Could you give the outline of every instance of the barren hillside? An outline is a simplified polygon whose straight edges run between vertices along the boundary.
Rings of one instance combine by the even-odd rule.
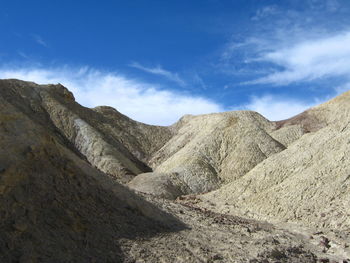
[[[209,200],[215,204],[215,211],[224,210],[247,215],[255,218],[284,221],[290,221],[308,225],[328,227],[340,230],[348,230],[350,226],[350,179],[349,175],[350,167],[350,143],[349,139],[350,131],[350,91],[326,103],[311,109],[303,114],[300,123],[296,122],[298,117],[284,122],[285,127],[291,127],[295,125],[303,125],[308,127],[309,132],[293,143],[285,150],[263,161],[243,177],[236,181],[228,184],[218,190],[202,196],[203,200]]]
[[[61,85],[42,85],[16,80],[0,80],[0,262],[328,262],[327,260],[345,260],[350,257],[349,245],[350,165],[349,155],[350,147],[350,93],[346,93],[326,103],[285,121],[271,122],[255,112],[244,111],[220,113],[197,116],[186,116],[170,127],[151,126],[134,121],[110,107],[85,108],[75,102],[73,94]],[[138,193],[121,184],[126,184]]]

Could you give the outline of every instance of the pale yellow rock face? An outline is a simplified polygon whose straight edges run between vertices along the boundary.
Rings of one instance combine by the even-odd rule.
[[[154,181],[152,174],[142,175],[142,180],[136,178],[128,185],[139,191],[167,197],[165,193],[171,183],[170,198],[174,198],[174,193],[192,194],[210,192],[200,196],[203,202],[199,205],[221,213],[237,214],[266,220],[297,222],[311,226],[344,229],[350,228],[350,214],[348,208],[350,204],[350,139],[350,91],[340,96],[288,120],[277,122],[270,122],[258,114],[251,112],[231,112],[198,116],[187,116],[177,124],[178,131],[153,157],[150,162],[155,167]],[[163,186],[158,178],[162,173]],[[174,174],[178,176],[177,180],[172,179]]]
[[[188,116],[179,122],[177,133],[157,152],[153,156],[150,162],[155,169],[156,173],[169,174],[174,173],[178,175],[179,188],[182,184],[188,186],[184,194],[200,193],[207,192],[216,189],[224,183],[233,181],[241,177],[266,158],[285,149],[285,146],[273,138],[270,134],[275,129],[275,124],[270,122],[257,113],[246,111],[236,111],[223,113],[194,116]],[[130,186],[139,191],[145,191],[148,193],[157,194],[156,188],[152,190],[151,185],[153,182],[150,174],[150,178],[149,182],[142,180],[142,183],[135,178]]]
[[[234,214],[239,214],[261,219],[297,222],[308,225],[348,230],[350,226],[350,136],[350,94],[349,92],[329,102],[311,109],[308,114],[317,116],[326,126],[317,131],[306,134],[292,144],[285,150],[270,157],[259,164],[241,178],[224,186],[218,190],[201,196],[201,199],[215,204],[214,210]],[[207,206],[204,201],[203,206]]]

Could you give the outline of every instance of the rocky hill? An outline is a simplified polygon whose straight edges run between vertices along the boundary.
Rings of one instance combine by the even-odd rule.
[[[167,127],[151,126],[134,121],[110,107],[85,108],[75,102],[74,95],[61,85],[42,85],[16,80],[0,80],[0,262],[327,262],[331,260],[344,260],[350,257],[349,245],[350,165],[349,155],[350,145],[350,93],[346,93],[324,104],[311,109],[291,119],[272,123],[256,112],[243,111],[220,113],[197,116],[185,116],[172,126]]]
[[[320,226],[346,231],[350,229],[350,212],[348,208],[350,204],[350,143],[349,139],[350,133],[350,91],[328,102],[311,109],[296,117],[276,124],[283,124],[285,128],[299,126],[309,132],[288,146],[285,150],[270,157],[259,164],[241,178],[224,186],[218,190],[203,196],[203,200],[209,200],[215,204],[215,210],[232,210],[236,214],[244,214],[254,218],[283,221],[292,221],[307,225]]]
[[[223,184],[234,181],[247,173],[259,163],[274,154],[284,150],[285,146],[273,138],[271,134],[274,129],[275,125],[257,113],[246,111],[230,112],[197,116],[188,116],[182,119],[177,132],[159,151],[155,153],[150,161],[155,170],[155,174],[142,174],[133,179],[129,184],[132,188],[144,192],[147,188],[147,192],[158,195],[171,196],[164,190],[160,190],[164,181],[166,185],[172,184],[170,195],[174,198],[186,194],[193,194],[207,192],[218,188]],[[152,177],[157,180],[148,180]]]
[[[67,114],[67,119],[53,119],[45,108],[46,107],[58,115],[65,114],[67,109],[61,104],[56,103],[53,99],[71,101],[73,96],[62,86],[40,86],[30,83],[11,80],[7,81],[1,80],[0,85],[0,226],[1,231],[0,242],[0,262],[87,262],[100,258],[104,262],[117,262],[124,258],[119,239],[131,239],[153,235],[158,232],[165,232],[183,228],[183,224],[173,217],[147,202],[119,184],[109,176],[95,169],[78,150],[77,144],[71,143],[60,129],[55,124],[64,125],[66,120],[68,127],[75,120]],[[77,138],[80,131],[66,129],[72,138]],[[145,167],[139,160],[135,166]]]
[[[348,208],[350,204],[350,161],[349,157],[350,149],[350,91],[334,99],[287,120],[272,123],[255,112],[232,112],[191,117],[186,120],[177,134],[156,153],[151,161],[160,160],[155,170],[155,174],[142,174],[134,178],[129,185],[137,190],[167,197],[175,198],[179,195],[212,192],[199,196],[211,205],[201,204],[220,213],[227,211],[231,214],[238,214],[259,219],[296,222],[307,225],[332,227],[340,230],[350,228],[350,214]],[[170,182],[172,186],[168,193],[164,193]]]

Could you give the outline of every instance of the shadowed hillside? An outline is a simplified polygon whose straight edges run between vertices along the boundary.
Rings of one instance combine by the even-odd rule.
[[[41,89],[56,89],[63,94],[67,91],[61,86],[40,87],[34,84],[15,81],[0,81],[0,216],[1,220],[0,255],[0,262],[97,262],[122,262],[125,258],[119,244],[121,239],[130,240],[154,235],[159,232],[177,231],[185,227],[173,217],[153,205],[143,200],[104,174],[92,167],[55,126],[39,102],[43,99],[40,94]]]

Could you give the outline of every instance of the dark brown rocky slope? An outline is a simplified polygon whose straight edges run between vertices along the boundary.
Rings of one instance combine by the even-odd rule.
[[[121,239],[128,240],[151,236],[159,232],[175,231],[182,226],[176,219],[143,200],[89,164],[54,124],[52,120],[41,104],[43,99],[41,89],[54,93],[54,97],[59,100],[59,96],[71,96],[63,86],[52,86],[40,87],[34,84],[10,80],[12,81],[0,81],[0,231],[0,262],[120,262],[127,259],[120,248]]]

